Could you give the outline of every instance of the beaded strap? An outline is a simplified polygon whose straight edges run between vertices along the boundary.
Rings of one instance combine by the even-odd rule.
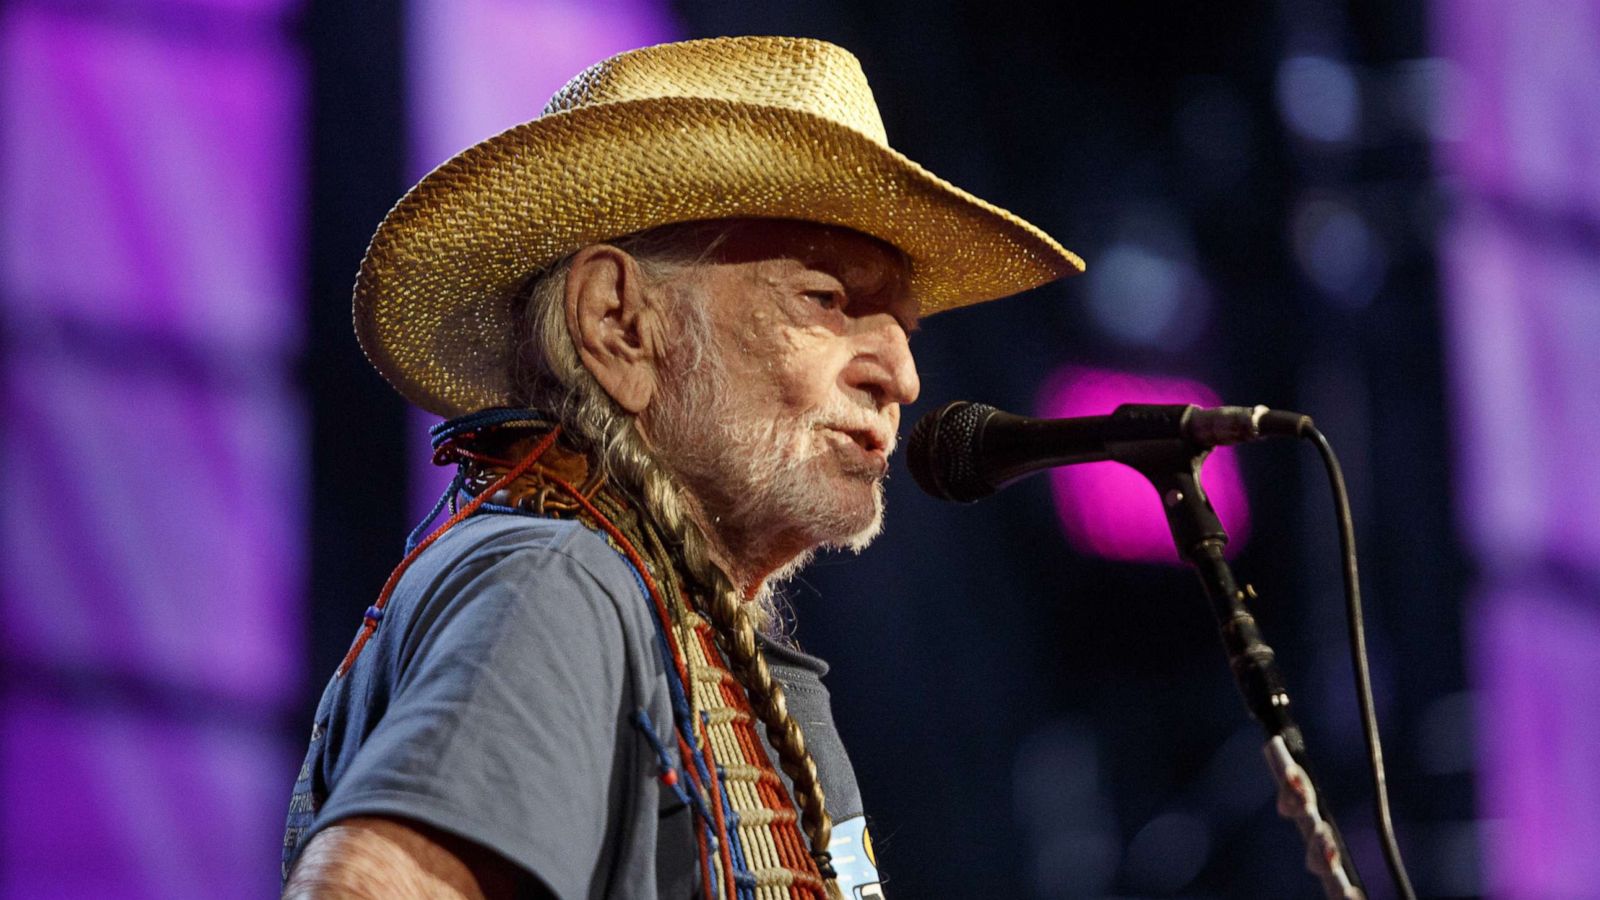
[[[575,451],[558,444],[561,428],[533,411],[494,409],[444,422],[431,430],[436,465],[457,464],[457,474],[428,517],[408,537],[406,554],[366,613],[359,633],[337,672],[343,678],[384,618],[384,610],[404,571],[448,530],[479,511],[574,518],[603,535],[628,564],[651,606],[672,703],[676,762],[644,710],[637,711],[633,721],[657,758],[657,777],[693,810],[703,896],[745,900],[797,900],[838,896],[824,848],[811,855],[797,823],[796,806],[761,742],[747,693],[728,669],[711,624],[698,614],[670,553],[645,518]],[[462,495],[473,498],[420,541],[418,535]],[[648,547],[648,559],[637,547]]]

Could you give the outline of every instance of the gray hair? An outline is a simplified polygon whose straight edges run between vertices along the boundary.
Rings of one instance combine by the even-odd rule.
[[[534,275],[524,287],[517,348],[511,376],[514,403],[548,412],[578,437],[593,446],[603,464],[609,464],[618,452],[644,451],[643,445],[632,428],[632,419],[615,404],[580,360],[566,321],[564,295],[572,260],[571,254]],[[683,279],[684,272],[704,262],[737,226],[693,223],[654,229],[606,242],[632,256],[647,282],[670,285]],[[702,308],[683,290],[674,290],[673,302],[687,350],[698,356],[704,353],[710,337]]]
[[[513,381],[516,402],[548,412],[591,451],[608,476],[636,496],[680,556],[689,577],[698,584],[701,610],[713,627],[733,675],[741,683],[792,781],[813,855],[825,854],[830,842],[832,824],[817,769],[798,722],[789,714],[782,686],[771,676],[757,641],[758,631],[779,639],[772,595],[767,589],[749,601],[712,557],[709,540],[692,518],[682,488],[653,456],[629,414],[620,409],[580,360],[565,316],[565,291],[572,260],[570,256],[535,275],[528,283]],[[678,331],[671,342],[681,371],[700,367],[710,351],[710,324],[690,273],[733,233],[738,223],[716,222],[664,227],[607,242],[632,256],[648,283],[669,285]]]

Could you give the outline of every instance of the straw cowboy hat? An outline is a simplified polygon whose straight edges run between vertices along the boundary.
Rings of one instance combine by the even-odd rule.
[[[353,318],[361,345],[374,365],[408,400],[445,418],[508,402],[517,294],[532,274],[593,243],[671,223],[738,217],[785,218],[842,226],[876,237],[900,249],[910,262],[910,287],[924,315],[1013,294],[1082,270],[1082,261],[1035,226],[944,181],[888,146],[881,119],[857,59],[837,46],[815,40],[773,37],[737,37],[664,44],[623,53],[590,67],[557,92],[540,116],[465,150],[430,173],[400,200],[379,226],[363,261],[355,289]]]

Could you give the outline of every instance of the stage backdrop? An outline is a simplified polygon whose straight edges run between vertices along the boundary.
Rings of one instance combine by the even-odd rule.
[[[286,794],[301,751],[281,728],[304,679],[303,537],[307,454],[301,397],[292,373],[302,343],[305,72],[285,1],[19,3],[0,7],[0,319],[3,517],[0,533],[0,781],[0,897],[209,898],[273,895]]]
[[[1594,453],[1600,438],[1600,154],[1600,4],[1568,0],[1507,4],[1486,0],[1436,0],[1435,31],[1439,53],[1452,64],[1446,132],[1438,156],[1455,213],[1441,246],[1458,443],[1456,483],[1461,534],[1480,565],[1467,619],[1476,709],[1487,888],[1498,898],[1592,897],[1600,884],[1600,823],[1594,814],[1600,795],[1600,564],[1600,466]]]

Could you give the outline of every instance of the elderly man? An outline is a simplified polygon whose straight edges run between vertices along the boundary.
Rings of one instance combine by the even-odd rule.
[[[858,63],[839,47],[795,38],[730,38],[648,47],[598,63],[559,91],[542,116],[467,150],[425,178],[380,225],[356,283],[356,329],[371,360],[404,396],[450,420],[435,429],[436,462],[457,464],[449,521],[413,546],[366,615],[350,652],[323,694],[291,807],[284,854],[289,896],[881,897],[859,790],[829,713],[822,663],[790,646],[770,609],[773,586],[822,546],[862,548],[882,526],[882,485],[901,412],[920,390],[907,338],[921,315],[1018,292],[1080,269],[1082,263],[1035,227],[940,180],[889,148]]]

